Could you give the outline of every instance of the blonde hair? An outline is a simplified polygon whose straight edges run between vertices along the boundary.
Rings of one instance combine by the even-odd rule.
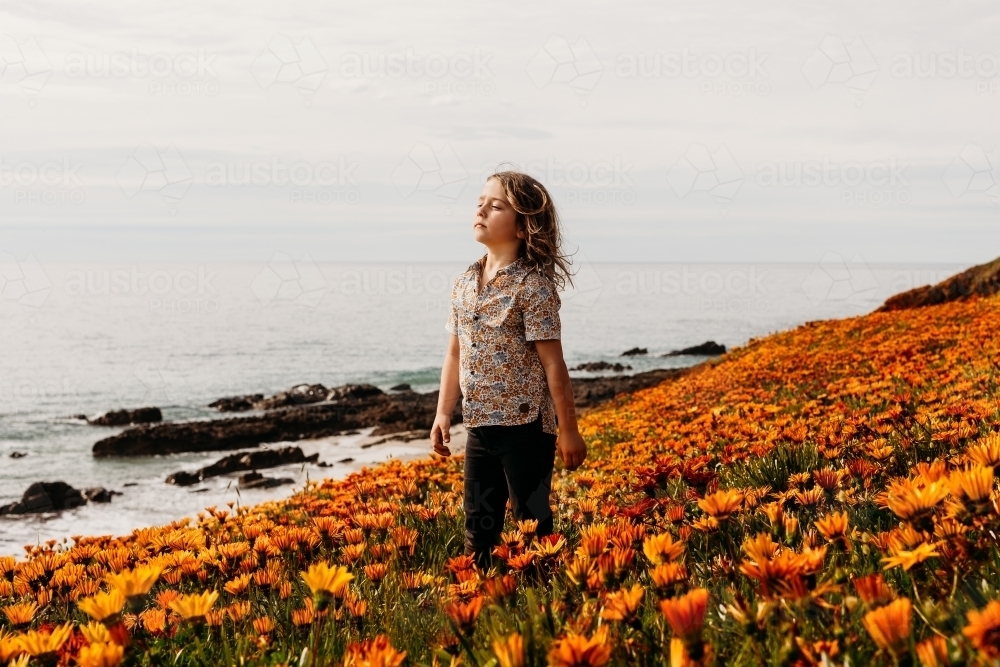
[[[532,176],[517,171],[498,171],[488,178],[498,180],[508,201],[516,213],[518,226],[526,234],[519,253],[529,268],[534,268],[554,283],[557,289],[565,289],[566,285],[573,286],[570,255],[563,253],[561,226],[553,199],[544,186]]]

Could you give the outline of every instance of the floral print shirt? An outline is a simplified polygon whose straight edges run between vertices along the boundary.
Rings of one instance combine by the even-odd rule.
[[[479,278],[486,261],[485,255],[456,279],[452,289],[450,313],[446,326],[448,332],[458,336],[460,344],[460,385],[462,393],[463,423],[468,427],[487,425],[513,425],[531,423],[541,412],[543,429],[547,433],[556,434],[556,417],[543,366],[532,341],[560,339],[561,327],[559,315],[560,299],[552,282],[533,268],[526,267],[523,257],[498,270],[494,277],[478,291]]]

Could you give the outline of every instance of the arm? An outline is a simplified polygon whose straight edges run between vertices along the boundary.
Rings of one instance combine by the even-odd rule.
[[[450,441],[450,432],[451,416],[461,395],[459,380],[459,359],[460,349],[457,335],[450,335],[442,370],[436,415],[431,431],[431,439],[435,453],[445,456],[450,456],[451,452],[447,445]]]
[[[565,466],[571,470],[576,468],[586,459],[587,449],[578,429],[572,385],[564,359],[560,339],[536,340],[535,346],[545,371],[547,382],[557,415],[559,430],[557,446]]]

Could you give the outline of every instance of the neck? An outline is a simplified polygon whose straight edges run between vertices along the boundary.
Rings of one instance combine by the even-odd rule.
[[[510,264],[517,260],[519,256],[520,243],[514,246],[492,247],[488,247],[486,257],[484,268],[488,270],[501,268]]]

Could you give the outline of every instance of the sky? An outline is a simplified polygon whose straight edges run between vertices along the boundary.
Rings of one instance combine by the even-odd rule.
[[[320,261],[466,261],[480,256],[470,223],[483,180],[501,164],[527,171],[549,186],[560,208],[568,247],[592,262],[815,262],[831,254],[876,262],[983,262],[1000,254],[1000,42],[1000,6],[989,2],[431,2],[174,2],[6,1],[0,11],[0,253],[19,261],[30,255],[41,261],[264,261],[278,253]]]

